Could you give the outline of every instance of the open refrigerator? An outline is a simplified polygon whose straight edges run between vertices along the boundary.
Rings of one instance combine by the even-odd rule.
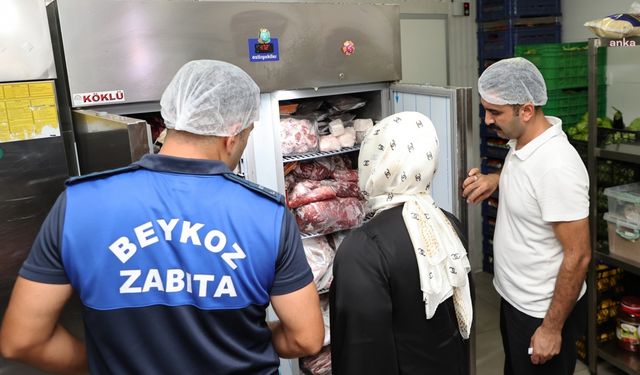
[[[325,198],[300,206],[296,194],[299,186],[309,183],[307,169],[319,164],[338,169],[342,161],[335,161],[336,157],[343,159],[355,171],[359,149],[359,142],[331,151],[321,151],[312,147],[304,153],[307,143],[302,147],[303,153],[290,146],[285,138],[290,137],[283,128],[290,118],[311,119],[311,123],[318,123],[317,115],[290,115],[285,111],[292,105],[300,107],[308,103],[324,103],[325,109],[341,99],[358,98],[357,102],[366,104],[358,109],[337,113],[332,117],[354,117],[348,121],[368,120],[377,121],[396,112],[415,111],[425,114],[433,121],[441,142],[440,158],[436,177],[433,184],[433,196],[439,206],[460,218],[466,230],[466,204],[462,201],[459,188],[465,176],[466,166],[466,142],[471,124],[471,90],[467,88],[450,88],[386,83],[374,83],[314,89],[282,90],[262,95],[260,123],[256,125],[243,159],[243,170],[248,178],[285,195],[301,229],[307,257],[312,268],[320,296],[326,328],[328,329],[328,292],[331,280],[331,266],[335,251],[350,226],[358,226],[369,218],[366,209],[354,208],[345,196],[338,193],[334,206],[328,203],[334,198]],[[299,365],[305,374],[330,374],[329,348],[325,347],[318,356],[302,359],[299,364],[289,364],[291,373],[295,374]],[[332,185],[335,181],[344,184],[339,177],[329,174],[320,182]],[[331,212],[337,217],[335,222],[324,217],[323,212]],[[325,345],[330,345],[330,337],[325,336]],[[307,193],[313,196],[319,189]],[[334,121],[320,118],[320,122]],[[470,373],[476,373],[473,365]],[[471,353],[475,351],[471,342]]]
[[[322,103],[327,110],[335,100],[356,98],[360,107],[331,114],[337,116],[349,113],[343,124],[348,127],[355,120],[368,120],[372,123],[398,111],[419,111],[432,119],[440,138],[441,150],[437,176],[433,186],[433,196],[438,205],[458,216],[466,229],[466,206],[460,197],[459,187],[466,170],[467,140],[471,133],[471,89],[397,84],[401,77],[399,8],[395,5],[303,3],[107,1],[101,0],[54,0],[47,7],[59,80],[58,91],[61,121],[74,130],[74,145],[80,174],[125,165],[153,149],[152,145],[163,128],[159,102],[164,89],[178,69],[188,61],[196,59],[216,59],[230,62],[244,69],[261,88],[260,119],[255,126],[237,172],[248,179],[286,195],[286,169],[290,171],[293,165],[338,158],[355,168],[359,149],[357,142],[327,152],[316,148],[293,152],[284,149],[281,123],[290,117],[280,112],[283,107]],[[314,373],[302,361],[282,359],[280,374]],[[302,238],[310,240],[348,230],[348,225],[305,232]],[[359,225],[367,216],[363,213],[352,225]],[[323,120],[312,118],[317,129],[317,123]],[[318,292],[325,294],[326,286]]]

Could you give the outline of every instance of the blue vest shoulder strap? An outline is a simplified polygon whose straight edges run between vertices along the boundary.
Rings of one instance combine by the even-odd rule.
[[[259,193],[281,204],[285,205],[285,200],[283,196],[277,192],[247,180],[233,173],[224,173],[223,176],[229,180],[233,181],[240,184],[249,189]]]
[[[64,184],[68,186],[76,184],[82,182],[89,181],[110,176],[140,169],[141,167],[136,164],[132,164],[127,166],[119,168],[107,170],[105,171],[95,172],[85,175],[73,177],[69,178]]]

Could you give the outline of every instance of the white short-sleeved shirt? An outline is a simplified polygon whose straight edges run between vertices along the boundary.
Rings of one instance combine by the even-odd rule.
[[[522,312],[533,317],[544,318],[549,307],[554,291],[556,279],[563,257],[563,248],[553,232],[552,222],[579,220],[589,216],[589,181],[587,171],[580,157],[563,132],[560,118],[546,116],[552,126],[519,150],[515,150],[515,139],[509,142],[510,150],[505,160],[499,183],[499,202],[494,241],[494,285],[499,294],[513,306]],[[579,296],[585,295],[586,287],[584,282]]]

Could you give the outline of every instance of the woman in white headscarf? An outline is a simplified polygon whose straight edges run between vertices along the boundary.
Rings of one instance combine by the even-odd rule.
[[[368,131],[362,144],[358,162],[360,187],[375,215],[371,220],[349,234],[337,250],[333,268],[334,278],[330,293],[332,370],[334,375],[349,374],[441,374],[452,375],[468,373],[469,361],[464,339],[469,337],[473,315],[468,273],[470,268],[465,247],[461,239],[458,219],[438,208],[431,195],[431,185],[438,165],[439,143],[435,129],[429,118],[417,112],[403,112],[385,118]]]

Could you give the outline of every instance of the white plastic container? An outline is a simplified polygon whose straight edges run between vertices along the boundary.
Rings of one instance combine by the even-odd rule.
[[[640,227],[640,182],[630,184],[604,188],[604,193],[608,198],[608,211],[609,216],[622,221],[630,223],[636,227]]]
[[[609,250],[611,254],[615,254],[634,261],[640,261],[640,225],[630,222],[621,219],[609,212],[604,214],[604,218],[608,223],[608,228]]]

